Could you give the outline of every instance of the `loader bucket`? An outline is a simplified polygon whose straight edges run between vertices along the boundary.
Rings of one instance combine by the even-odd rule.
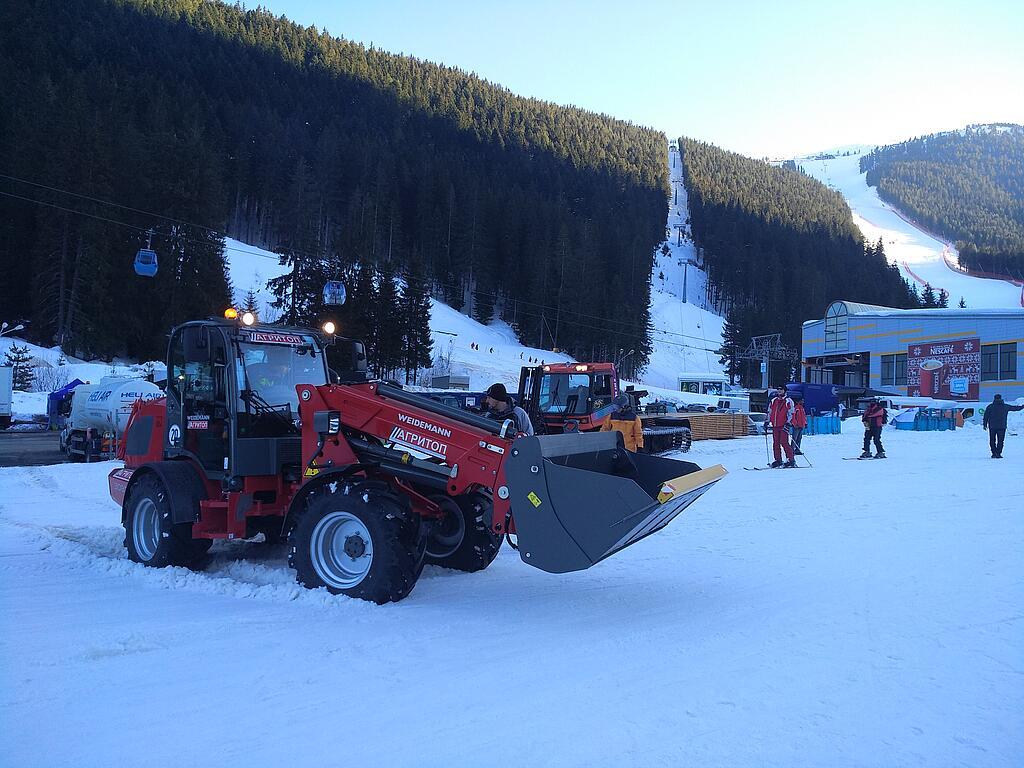
[[[625,451],[619,432],[593,432],[518,438],[514,443],[505,467],[520,556],[527,563],[548,572],[562,573],[585,569],[662,528],[726,474],[721,464],[705,470],[693,463]]]

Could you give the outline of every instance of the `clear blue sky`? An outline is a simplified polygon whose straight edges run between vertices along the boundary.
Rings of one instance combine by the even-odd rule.
[[[606,113],[665,131],[671,137],[683,134],[754,156],[782,157],[851,143],[884,143],[979,122],[1024,122],[1024,1],[995,0],[973,2],[885,0],[796,2],[740,0],[541,1],[537,0],[261,0],[268,10],[348,39],[472,71],[515,92]]]

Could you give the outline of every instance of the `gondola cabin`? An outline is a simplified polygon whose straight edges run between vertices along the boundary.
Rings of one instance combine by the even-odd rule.
[[[342,281],[328,281],[325,285],[323,291],[323,304],[327,306],[343,306],[346,300],[346,290]]]
[[[156,252],[150,249],[140,249],[135,256],[134,265],[135,273],[140,276],[153,278],[157,273],[158,269],[158,258]]]

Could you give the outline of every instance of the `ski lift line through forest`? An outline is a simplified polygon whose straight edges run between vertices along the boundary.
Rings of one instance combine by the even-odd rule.
[[[6,174],[0,173],[0,178],[6,179],[79,198],[156,218],[191,227],[205,230],[213,234],[222,234],[215,229],[205,226],[144,210],[107,200],[47,185]]]
[[[94,197],[42,184],[6,174],[0,174],[0,178],[4,178],[60,193],[69,195],[134,212],[163,219],[205,231],[218,237],[227,238],[227,234],[215,229]],[[146,232],[150,229],[90,213],[6,192],[0,191],[1,194],[68,212],[91,217],[103,221]],[[271,256],[259,250],[251,250],[225,245],[223,250],[246,255],[255,256],[280,263],[279,256]],[[626,331],[631,323],[584,313],[573,313],[580,317],[621,324]],[[555,312],[561,312],[560,308],[517,299],[517,304],[524,304]],[[702,329],[702,337],[670,331],[658,331],[661,333],[706,342]],[[321,259],[321,255],[294,250],[294,255]],[[437,285],[452,288],[459,288],[463,286],[434,280]],[[498,294],[480,291],[475,291],[482,295],[497,299],[504,298]],[[178,239],[200,245],[208,244],[178,235]],[[408,273],[399,273],[402,277],[408,277]]]
[[[48,202],[39,200],[0,190],[1,195],[52,208],[73,214],[84,216],[141,232],[148,232],[150,228],[140,226]],[[629,328],[617,328],[606,326],[597,326],[578,322],[574,325],[592,330],[597,330],[615,334],[626,332]],[[666,330],[652,329],[652,333],[692,339],[706,343],[706,338]],[[225,245],[222,248],[227,251],[263,257],[270,260],[275,258],[257,251],[250,251]],[[571,313],[575,316],[628,325],[629,321],[617,320],[584,313]],[[549,306],[517,299],[518,304],[523,304],[543,310],[557,312],[562,310]],[[682,348],[699,350],[695,347],[682,343],[662,339],[658,342]],[[197,245],[209,245],[209,243],[192,239],[184,236],[175,236],[179,240]],[[518,310],[522,314],[536,318],[544,317],[542,313],[532,313],[525,310]],[[478,292],[492,298],[504,298],[498,293]],[[223,238],[227,236],[214,230],[202,228]],[[453,284],[435,281],[440,286],[457,287]],[[717,353],[717,350],[704,349],[704,351]],[[399,274],[408,277],[408,272]]]

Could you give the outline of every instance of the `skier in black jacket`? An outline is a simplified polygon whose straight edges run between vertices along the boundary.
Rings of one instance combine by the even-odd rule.
[[[1008,412],[1024,410],[1024,406],[1012,406],[1005,403],[1000,394],[995,394],[992,403],[985,409],[983,419],[983,429],[988,430],[992,458],[1002,458],[1002,452],[1005,436]]]

